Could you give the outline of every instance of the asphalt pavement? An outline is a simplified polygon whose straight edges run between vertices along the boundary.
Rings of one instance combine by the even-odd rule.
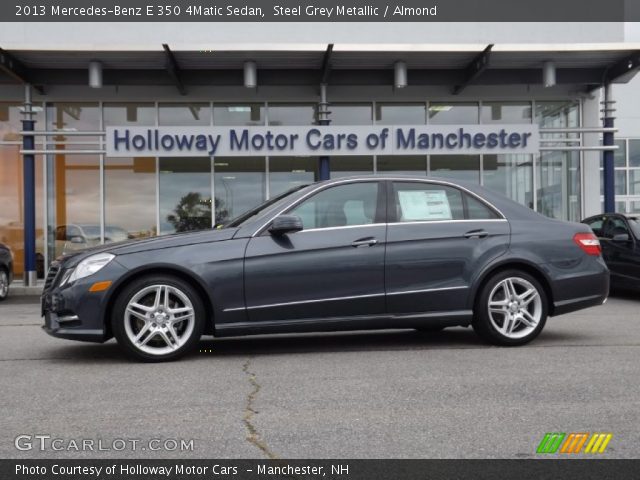
[[[551,319],[538,339],[525,347],[503,348],[484,345],[470,329],[454,328],[433,335],[407,330],[211,339],[203,338],[198,352],[180,361],[162,364],[139,364],[124,358],[113,340],[105,344],[88,344],[51,338],[42,331],[38,305],[32,297],[13,297],[0,306],[0,458],[510,458],[532,458],[545,432],[611,432],[614,436],[602,458],[640,458],[640,296],[630,294],[610,298],[606,305]],[[37,435],[50,436],[42,452]],[[82,448],[82,440],[94,441],[94,450]],[[188,451],[171,448],[182,439]],[[57,451],[51,448],[52,438],[58,438]],[[150,451],[150,439],[160,450]]]

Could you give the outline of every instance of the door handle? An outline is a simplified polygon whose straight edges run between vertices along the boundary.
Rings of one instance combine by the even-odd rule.
[[[484,238],[488,236],[489,235],[487,231],[483,230],[471,230],[473,231],[466,232],[463,236],[466,238]]]
[[[370,237],[369,238],[365,238],[353,241],[351,245],[354,247],[358,248],[359,247],[372,246],[378,243],[377,239]]]

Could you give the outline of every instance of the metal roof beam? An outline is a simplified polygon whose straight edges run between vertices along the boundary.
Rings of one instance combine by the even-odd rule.
[[[324,54],[321,71],[321,79],[320,84],[327,84],[328,82],[331,71],[331,59],[333,51],[334,44],[328,44],[327,48]]]
[[[488,68],[490,60],[491,51],[494,45],[495,44],[489,44],[465,69],[464,81],[460,84],[455,86],[452,91],[453,95],[457,95],[462,92],[465,88],[475,80]]]
[[[640,69],[640,51],[636,51],[630,55],[610,66],[607,69],[604,84],[612,83],[627,83],[633,78]]]
[[[5,72],[8,76],[17,81],[24,84],[31,84],[30,78],[31,76],[29,70],[19,61],[0,47],[0,71]],[[31,85],[35,90],[42,95],[44,92],[43,88],[40,86]]]
[[[182,81],[181,76],[181,71],[171,49],[169,48],[168,44],[162,44],[163,48],[165,52],[165,67],[168,73],[176,87],[181,95],[186,95],[187,93],[186,89]]]

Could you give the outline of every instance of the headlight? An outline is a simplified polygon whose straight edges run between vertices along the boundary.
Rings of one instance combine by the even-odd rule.
[[[72,283],[77,280],[81,279],[94,274],[106,266],[115,256],[115,255],[107,253],[100,253],[91,256],[81,261],[72,271],[70,275],[65,275],[61,284],[61,286],[66,283]]]

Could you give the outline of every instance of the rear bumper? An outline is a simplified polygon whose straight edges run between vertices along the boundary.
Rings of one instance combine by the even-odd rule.
[[[610,275],[608,269],[600,257],[597,260],[590,262],[589,268],[579,273],[574,273],[557,276],[552,288],[554,294],[553,311],[549,313],[554,316],[563,314],[603,304],[608,299],[610,284]]]

